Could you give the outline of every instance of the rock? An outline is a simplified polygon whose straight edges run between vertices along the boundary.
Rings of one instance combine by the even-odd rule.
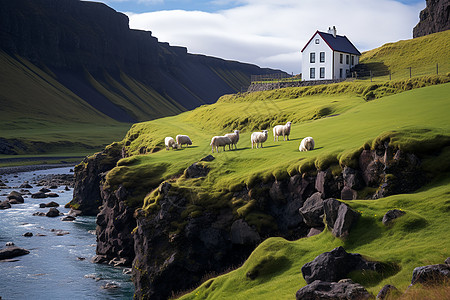
[[[397,209],[393,209],[395,210],[390,210],[383,216],[382,223],[387,226],[388,225],[395,219],[406,214],[405,212]]]
[[[255,244],[259,242],[260,240],[260,236],[256,230],[255,230],[247,224],[248,223],[241,219],[234,221],[231,227],[231,242],[234,244],[244,245],[249,244]]]
[[[44,203],[40,203],[39,206],[39,208],[46,208],[46,204]]]
[[[125,266],[130,265],[130,261],[124,258],[114,258],[107,263],[114,266],[114,267],[121,266]]]
[[[25,255],[30,253],[29,251],[22,248],[20,248],[16,246],[11,246],[0,250],[0,260],[9,259],[19,256]]]
[[[344,182],[344,186],[348,188],[354,190],[358,190],[364,187],[363,179],[359,171],[354,169],[347,166],[343,168],[342,174]]]
[[[4,245],[7,246],[15,246],[14,242],[8,242]]]
[[[82,215],[82,211],[71,208],[69,212],[68,213],[69,216],[76,217]]]
[[[450,6],[448,0],[426,0],[426,8],[421,11],[419,16],[420,20],[418,24],[414,27],[413,32],[413,37],[415,38],[450,29],[450,21],[449,16]]]
[[[27,182],[29,181],[25,181],[24,183],[19,186],[19,188],[29,189],[30,188],[34,188]]]
[[[34,193],[30,196],[33,198],[38,199],[47,198],[47,195],[43,192],[36,192],[38,193]]]
[[[92,263],[104,264],[109,262],[109,260],[106,255],[95,255],[91,260]]]
[[[122,272],[122,274],[127,275],[133,274],[132,273],[132,268],[124,268]]]
[[[326,300],[359,300],[368,299],[372,297],[364,287],[357,283],[353,283],[350,279],[346,279],[338,282],[329,282],[317,280],[306,286],[297,291],[296,296],[296,300],[319,300],[317,299]]]
[[[417,283],[426,284],[438,284],[450,279],[450,265],[446,264],[438,264],[434,265],[431,265],[414,268],[411,282],[411,286]]]
[[[302,216],[306,224],[311,227],[319,227],[323,226],[323,205],[322,194],[319,192],[317,192],[307,199],[303,205],[299,210],[299,212]]]
[[[320,234],[323,230],[324,229],[315,228],[311,228],[308,233],[307,237],[315,236],[316,235]]]
[[[328,170],[318,172],[316,178],[315,185],[315,189],[322,194],[323,198],[335,197],[339,197],[340,193],[338,192],[341,190],[343,183],[342,176],[333,176],[333,175],[330,169],[326,169]]]
[[[46,214],[47,217],[56,217],[60,215],[60,211],[54,207],[53,208],[52,206]]]
[[[204,161],[209,162],[214,160],[216,158],[210,154],[210,155],[207,156],[201,159],[200,161]]]
[[[204,177],[209,173],[210,169],[207,167],[197,163],[194,163],[185,170],[184,174],[186,177],[187,178],[195,178]]]
[[[359,158],[359,165],[362,172],[362,176],[366,186],[373,187],[378,187],[379,183],[381,182],[383,177],[384,171],[383,172],[384,167],[383,163],[376,157],[376,152],[369,150],[363,150]]]
[[[11,208],[11,205],[8,200],[4,200],[6,201],[0,201],[0,210],[8,209]]]
[[[354,190],[348,187],[344,187],[341,192],[341,199],[344,200],[353,200],[357,199],[357,192]]]
[[[77,260],[82,261],[83,261],[87,258],[83,257],[77,257]]]
[[[311,262],[305,264],[301,269],[305,281],[309,284],[316,280],[331,282],[336,282],[347,277],[348,273],[355,270],[371,270],[376,271],[380,268],[380,264],[376,262],[370,262],[366,260],[359,254],[346,252],[343,247],[337,247],[331,251],[323,253],[318,256]]]
[[[76,218],[72,216],[68,215],[69,216],[63,216],[65,217],[61,218],[61,221],[72,221],[76,220]]]
[[[105,289],[115,289],[120,287],[117,283],[113,282],[109,282],[104,285],[100,287],[102,288]]]
[[[45,207],[59,207],[59,204],[53,201],[50,202],[45,204]]]
[[[69,234],[70,234],[70,232],[59,229],[51,229],[51,233],[52,232],[57,236],[63,236]]]
[[[336,237],[344,238],[348,236],[351,226],[356,222],[359,217],[359,213],[351,209],[348,205],[337,200],[333,198],[324,200],[323,206],[325,215],[325,219],[328,226],[332,230],[332,234]]]
[[[450,265],[450,257],[449,257],[445,260],[445,264],[446,264]]]
[[[33,235],[33,233],[31,232],[27,232],[22,235],[25,237],[32,237]]]
[[[52,189],[56,189],[59,187],[56,185],[51,185],[48,187],[51,191]]]
[[[51,192],[51,190],[47,188],[42,188],[38,191],[40,192],[45,193]]]
[[[46,193],[47,197],[54,198],[58,197],[60,196],[56,193]],[[58,205],[59,207],[59,204]]]
[[[36,212],[31,215],[35,216],[46,216],[46,213],[42,212]]]
[[[393,296],[399,296],[401,292],[394,286],[390,285],[385,285],[379,292],[376,297],[376,299],[383,300],[389,297],[390,300]]]
[[[12,204],[24,203],[24,199],[20,193],[15,191],[11,191],[7,198],[10,202]],[[14,200],[17,202],[12,202],[12,200]]]

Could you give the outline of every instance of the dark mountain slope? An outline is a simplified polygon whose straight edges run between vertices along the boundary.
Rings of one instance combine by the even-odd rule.
[[[207,103],[213,103],[223,94],[236,92],[249,83],[250,75],[274,72],[253,65],[187,53],[187,49],[182,47],[173,47],[165,43],[161,43],[149,32],[129,29],[128,17],[100,3],[71,0],[0,0],[0,48],[12,59],[26,61],[42,72],[76,96],[76,100],[108,117],[121,122],[136,122],[174,114]],[[20,102],[24,99],[13,91],[5,95],[1,89],[0,96],[10,103]],[[45,106],[52,105],[47,98],[35,97],[35,102]],[[23,85],[13,82],[14,78],[13,74],[5,74],[12,85]]]

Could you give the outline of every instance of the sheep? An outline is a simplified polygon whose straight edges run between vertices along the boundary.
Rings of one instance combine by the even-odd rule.
[[[234,145],[237,150],[237,143],[239,140],[239,130],[235,130],[234,133],[228,133],[224,135],[227,137],[229,137],[232,143],[230,145],[230,151],[233,145]]]
[[[274,140],[278,141],[278,137],[281,136],[283,136],[283,140],[285,140],[285,135],[287,139],[289,142],[289,138],[291,126],[292,122],[288,121],[285,125],[276,125],[273,129]]]
[[[309,151],[314,149],[315,145],[314,139],[311,137],[305,137],[301,142],[299,147],[299,151]]]
[[[214,136],[211,140],[210,146],[211,144],[212,148],[212,153],[214,153],[214,148],[216,148],[217,153],[219,152],[218,148],[219,146],[223,146],[225,152],[225,146],[227,145],[231,145],[232,143],[231,139],[229,137],[225,136]]]
[[[166,136],[165,141],[166,150],[169,150],[171,146],[172,148],[173,149],[178,148],[178,147],[175,141],[172,137],[167,137]]]
[[[176,137],[176,141],[178,145],[178,146],[182,148],[182,145],[186,144],[187,145],[192,145],[192,142],[190,138],[186,135],[177,135]]]
[[[268,135],[268,131],[266,130],[262,130],[262,132],[254,132],[251,134],[251,138],[252,148],[253,149],[255,144],[256,144],[256,148],[258,148],[258,143],[259,143],[261,148],[263,147],[263,143],[267,140]]]

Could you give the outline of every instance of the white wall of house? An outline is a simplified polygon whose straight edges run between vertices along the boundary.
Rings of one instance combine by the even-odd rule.
[[[332,69],[333,63],[332,59],[332,55],[333,51],[328,45],[321,37],[317,32],[302,53],[302,80],[320,80],[331,79],[333,78]],[[324,51],[325,58],[324,62],[320,62],[320,53]],[[315,53],[315,61],[313,64],[311,61],[311,53]],[[311,77],[311,68],[314,68],[314,78]],[[321,68],[324,68],[323,78],[321,78]]]
[[[334,51],[334,79],[343,79],[347,78],[347,72],[357,64],[359,63],[359,56],[352,54]],[[342,56],[342,62],[341,59],[341,54]],[[348,64],[347,61],[347,56],[348,58]],[[349,76],[351,77],[351,73]]]

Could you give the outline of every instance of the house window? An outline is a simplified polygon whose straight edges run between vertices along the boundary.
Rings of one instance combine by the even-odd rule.
[[[339,70],[339,78],[342,78],[343,76],[343,70],[341,67]]]
[[[310,54],[310,63],[315,63],[315,53],[313,52],[311,53]]]
[[[319,39],[315,39],[315,44],[319,44]]]
[[[349,64],[349,55],[346,55],[346,64]]]
[[[310,68],[310,79],[315,79],[315,68]]]
[[[343,54],[340,54],[340,64],[343,64]]]
[[[326,68],[322,67],[320,69],[320,78],[325,78],[325,69]]]
[[[324,63],[325,61],[325,52],[320,52],[320,63]]]
[[[355,64],[354,59],[356,57],[352,56],[351,57],[351,65],[354,65]]]

